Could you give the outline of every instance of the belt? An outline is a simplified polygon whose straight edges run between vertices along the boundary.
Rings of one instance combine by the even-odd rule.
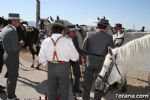
[[[100,57],[105,57],[105,55],[96,54],[92,53],[88,53],[88,54]]]
[[[53,61],[55,62],[52,61],[48,61],[48,63],[53,64],[51,63],[62,64],[68,63],[69,62],[63,61]]]

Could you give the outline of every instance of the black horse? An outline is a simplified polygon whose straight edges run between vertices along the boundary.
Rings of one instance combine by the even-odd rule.
[[[40,44],[39,37],[39,30],[36,28],[32,26],[29,26],[27,22],[25,21],[24,21],[20,23],[20,27],[17,28],[18,34],[20,35],[17,35],[21,38],[19,39],[24,39],[22,40],[26,43],[25,44],[24,48],[29,47],[29,49],[31,52],[33,60],[31,67],[34,67],[35,57],[35,55],[38,55],[40,49],[40,45],[38,44]],[[36,68],[39,69],[39,63]]]

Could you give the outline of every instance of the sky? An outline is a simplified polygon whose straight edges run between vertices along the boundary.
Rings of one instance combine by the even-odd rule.
[[[54,17],[55,19],[58,14],[62,19],[68,20],[73,23],[76,24],[96,25],[97,17],[103,18],[101,17],[105,16],[107,20],[108,19],[112,27],[113,25],[114,27],[115,23],[122,23],[123,27],[132,29],[130,28],[137,29],[141,29],[142,26],[145,26],[146,30],[150,30],[150,0],[40,0],[41,2],[41,18],[46,18],[50,16]],[[36,0],[0,0],[0,16],[4,16],[4,17],[8,18],[8,13],[12,12],[21,14],[20,15],[21,19],[29,21],[35,21],[36,19]]]

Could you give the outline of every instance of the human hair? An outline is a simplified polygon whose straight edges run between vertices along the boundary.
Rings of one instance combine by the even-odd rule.
[[[103,29],[107,28],[107,26],[100,23],[98,23],[97,26],[98,29]]]
[[[8,24],[12,24],[12,20],[8,19]]]
[[[63,33],[61,32],[65,29],[63,27],[59,26],[53,26],[52,29],[52,33]]]

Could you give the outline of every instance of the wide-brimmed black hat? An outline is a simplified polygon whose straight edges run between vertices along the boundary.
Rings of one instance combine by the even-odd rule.
[[[114,27],[112,28],[118,28],[125,29],[124,26],[123,28],[121,23],[116,23]]]
[[[69,25],[67,26],[68,28],[68,32],[71,31],[76,31],[77,30],[75,25]]]
[[[63,20],[56,20],[52,23],[51,24],[50,26],[53,27],[57,26],[65,28],[67,27],[65,24]]]
[[[8,19],[11,20],[20,20],[20,15],[17,13],[9,13],[8,15]]]
[[[107,26],[109,25],[109,20],[108,20],[104,18],[103,18],[99,20],[98,23],[99,24]]]

